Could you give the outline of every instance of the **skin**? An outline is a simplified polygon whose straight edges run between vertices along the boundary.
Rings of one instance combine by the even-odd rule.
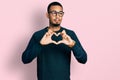
[[[54,31],[58,31],[60,29],[60,25],[58,26],[51,25],[54,24],[61,24],[62,20],[63,17],[58,16],[60,15],[55,16],[51,16],[53,15],[51,14],[46,13],[47,17],[49,20],[49,28],[50,28]],[[60,6],[51,6],[50,9],[50,11],[55,11],[60,12],[58,11],[63,11],[62,7]]]
[[[68,35],[67,35],[65,30],[64,30],[61,32],[57,34],[57,33],[54,32],[60,30],[61,26],[60,28],[60,25],[62,21],[63,16],[61,17],[58,15],[54,16],[51,14],[46,13],[48,20],[49,18],[49,23],[48,32],[46,32],[42,39],[41,38],[40,44],[45,45],[49,45],[47,44],[53,43],[57,45],[63,43],[69,46],[69,47],[73,47],[75,45],[75,41],[71,39],[72,38]],[[60,12],[58,11],[63,11],[62,7],[60,6],[51,6],[50,9],[50,11],[55,11]],[[61,35],[62,36],[62,40],[57,42],[52,40],[51,38],[54,33],[56,36]],[[60,24],[58,26],[54,26],[54,24]]]

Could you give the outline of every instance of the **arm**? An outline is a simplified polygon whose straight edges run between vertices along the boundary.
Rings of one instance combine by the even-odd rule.
[[[29,63],[36,57],[38,53],[40,53],[41,48],[40,47],[39,40],[38,42],[35,38],[35,34],[34,34],[31,39],[26,49],[25,50],[22,55],[22,61],[24,64]]]
[[[85,64],[87,61],[87,54],[83,48],[75,33],[73,31],[72,38],[75,42],[74,46],[72,48],[73,53],[78,62]]]

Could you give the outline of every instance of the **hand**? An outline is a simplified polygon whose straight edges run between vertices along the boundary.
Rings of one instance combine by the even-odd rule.
[[[45,45],[49,45],[47,44],[53,43],[57,45],[62,43],[68,45],[69,47],[73,47],[75,45],[75,41],[71,39],[71,37],[70,36],[66,34],[65,30],[64,30],[60,33],[56,34],[56,33],[49,29],[48,32],[46,32],[42,39],[41,38],[40,44]],[[54,33],[56,36],[62,35],[63,40],[62,38],[62,40],[57,42],[51,39],[51,38]]]
[[[66,34],[65,30],[64,29],[61,33],[63,39],[56,44],[59,44],[64,43],[65,44],[69,46],[69,47],[73,47],[75,45],[75,41],[71,39],[71,37],[70,36]]]
[[[47,31],[41,40],[40,43],[40,44],[45,45],[47,45],[51,43],[57,44],[57,42],[52,40],[51,38],[54,33],[52,30],[48,29],[48,33]]]

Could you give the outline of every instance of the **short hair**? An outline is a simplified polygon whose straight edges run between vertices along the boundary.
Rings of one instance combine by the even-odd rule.
[[[60,4],[62,3],[57,2],[53,2],[49,4],[47,10],[48,14],[49,13],[50,7],[53,6],[59,6],[63,8],[64,7]]]

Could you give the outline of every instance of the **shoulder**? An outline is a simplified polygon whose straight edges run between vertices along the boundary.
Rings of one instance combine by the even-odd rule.
[[[33,35],[36,36],[41,35],[45,33],[47,29],[47,27],[44,28],[34,32]]]
[[[42,29],[34,32],[33,35],[34,38],[39,39],[46,33],[47,27],[46,27]]]

